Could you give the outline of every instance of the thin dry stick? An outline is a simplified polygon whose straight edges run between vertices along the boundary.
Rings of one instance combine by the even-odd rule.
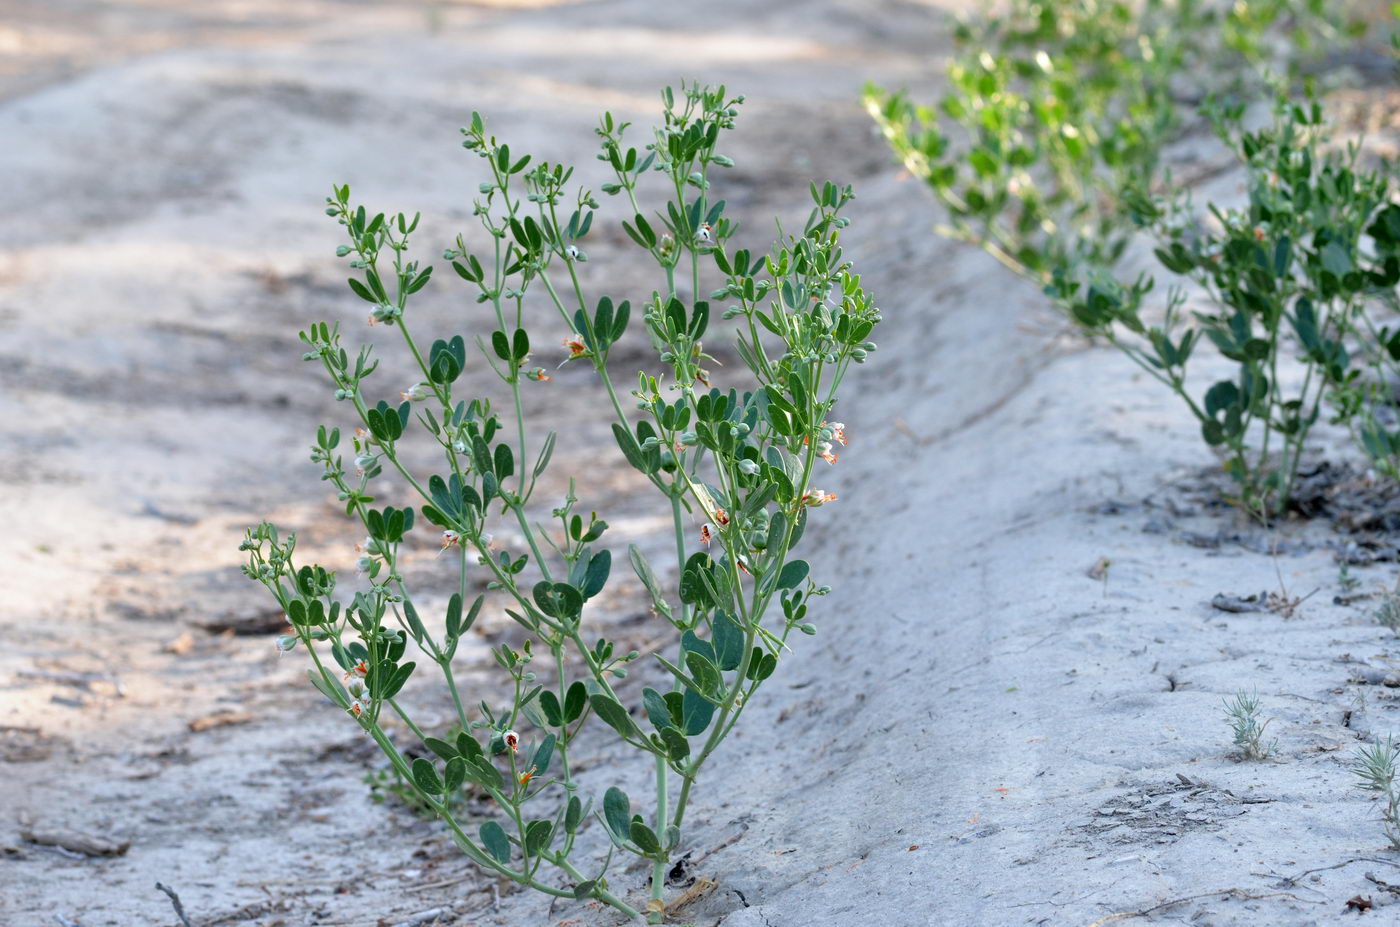
[[[455,885],[479,877],[478,873],[472,872],[453,878],[435,882],[421,884],[407,887],[403,891],[410,892],[416,892]],[[479,891],[485,889],[480,887]]]
[[[1088,927],[1099,927],[1112,921],[1140,917],[1145,917],[1162,910],[1193,901],[1220,896],[1225,896],[1241,900],[1259,900],[1276,897],[1284,897],[1303,903],[1325,904],[1325,901],[1309,901],[1287,892],[1275,892],[1259,894],[1253,894],[1237,888],[1229,888],[1170,900],[1143,910],[1110,914],[1091,923]]]
[[[154,886],[169,897],[175,912],[180,921],[184,927],[193,927],[185,914],[182,903],[178,895],[174,890],[157,881]]]
[[[1400,863],[1382,858],[1366,857],[1359,857],[1346,860],[1334,865],[1306,870],[1294,876],[1288,877],[1283,877],[1282,881],[1288,884],[1296,884],[1300,879],[1315,873],[1339,869],[1358,862],[1369,862],[1396,867],[1400,867]]]

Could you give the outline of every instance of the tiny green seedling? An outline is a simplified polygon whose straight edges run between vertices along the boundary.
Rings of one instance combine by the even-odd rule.
[[[1342,561],[1338,569],[1337,586],[1343,596],[1351,595],[1360,587],[1361,581],[1350,572],[1349,565],[1346,561]]]
[[[1383,830],[1393,849],[1400,850],[1400,796],[1396,788],[1396,755],[1399,748],[1391,736],[1384,739],[1358,749],[1350,769],[1357,778],[1356,786],[1363,790],[1377,793],[1384,801],[1381,816]]]
[[[1373,614],[1376,622],[1394,634],[1400,637],[1400,584],[1393,588],[1380,587],[1377,592],[1379,602]]]
[[[1224,700],[1223,707],[1226,718],[1232,729],[1233,741],[1243,759],[1257,761],[1266,759],[1275,753],[1277,740],[1266,743],[1262,740],[1270,720],[1260,721],[1260,704],[1257,696],[1239,692],[1232,698]]]

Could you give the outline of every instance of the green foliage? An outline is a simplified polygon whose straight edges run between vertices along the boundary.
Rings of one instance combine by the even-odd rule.
[[[1391,849],[1400,849],[1400,794],[1396,781],[1397,745],[1392,737],[1388,736],[1383,740],[1378,740],[1371,744],[1357,747],[1350,769],[1357,778],[1356,787],[1362,790],[1376,793],[1383,800],[1380,815],[1383,831],[1389,842]]]
[[[948,211],[949,224],[938,229],[944,235],[979,245],[1016,272],[1044,284],[1055,274],[1072,277],[1116,264],[1133,232],[1125,189],[1156,173],[1163,146],[1177,134],[1184,120],[1178,99],[1258,82],[1252,75],[1271,63],[1269,38],[1285,32],[1299,57],[1338,35],[1338,11],[1323,0],[1270,0],[1215,4],[1191,0],[1063,0],[1014,0],[1002,13],[962,24],[956,34],[959,50],[947,67],[949,90],[935,107],[916,103],[905,94],[867,86],[864,102],[902,164],[933,191]]]
[[[603,116],[599,157],[614,177],[601,192],[625,198],[623,227],[661,283],[634,313],[628,300],[587,296],[577,271],[599,202],[589,189],[573,185],[574,169],[516,153],[488,133],[479,114],[463,132],[463,147],[483,160],[489,175],[474,205],[480,236],[459,236],[443,256],[481,304],[487,331],[479,337],[447,333],[423,352],[411,331],[410,297],[432,282],[432,269],[409,256],[418,217],[374,215],[337,185],[325,209],[347,232],[353,294],[372,305],[369,322],[396,328],[421,378],[392,399],[375,399],[377,362],[368,346],[347,349],[339,324],[317,323],[301,334],[306,360],[321,365],[356,425],[345,460],[339,428],[319,428],[311,457],[367,534],[356,563],[364,588],[340,597],[334,571],[294,563],[296,540],[266,522],[246,533],[247,574],[265,585],[288,615],[294,631],[278,647],[306,649],[313,686],[359,723],[389,758],[397,781],[445,822],[460,848],[481,867],[555,896],[597,899],[634,918],[641,912],[608,889],[613,852],[636,854],[652,864],[651,920],[662,917],[664,881],[694,782],[790,645],[791,632],[813,633],[808,604],[830,590],[812,581],[808,562],[791,557],[813,510],[836,497],[811,486],[817,468],[835,464],[846,426],[828,421],[845,374],[877,348],[868,338],[881,315],[841,250],[851,188],[811,185],[811,210],[799,233],[786,235],[764,254],[732,246],[737,228],[711,190],[711,174],[734,164],[716,148],[743,103],[720,88],[684,87],[663,92],[663,123],[640,150],[623,142],[628,125]],[[616,688],[639,655],[584,632],[591,609],[613,575],[606,520],[579,510],[574,480],[546,529],[527,513],[558,438],[529,427],[521,391],[549,388],[550,374],[530,362],[541,322],[565,327],[563,363],[588,363],[603,388],[619,452],[665,499],[675,532],[676,580],[664,583],[634,544],[628,556],[658,618],[676,632],[674,657],[654,656],[670,678],[669,691],[646,690],[636,715]],[[649,824],[615,786],[605,793],[601,814],[614,850],[582,871],[573,858],[575,837],[595,806],[570,768],[576,737],[615,735],[655,765],[656,804]],[[505,643],[491,651],[506,683],[468,712],[453,674],[452,656],[488,600],[466,593],[475,573],[528,635],[518,650]],[[403,551],[430,524],[460,578],[441,620],[421,613],[402,570]],[[425,735],[400,698],[419,661],[437,668],[454,703],[459,731],[451,740]],[[658,353],[660,370],[640,373],[625,410],[607,366],[611,350],[637,322]],[[712,385],[702,338],[717,331],[725,321],[747,370],[727,391]],[[453,390],[470,362],[469,341],[509,395],[510,414],[498,416],[490,396],[462,397]],[[385,710],[400,716],[427,749],[410,763],[380,725]],[[471,835],[455,799],[471,786],[497,810]],[[443,471],[424,475],[408,466],[410,442],[431,446]],[[416,495],[417,509],[372,506],[390,473],[394,492]],[[492,529],[502,518],[520,533],[525,549],[507,550],[492,542]],[[638,198],[656,179],[661,207],[645,212]],[[545,864],[564,874],[567,891],[541,878]],[[410,643],[427,661],[406,659]]]
[[[1004,16],[962,26],[957,35],[960,51],[946,69],[950,90],[935,108],[916,104],[905,95],[867,87],[865,103],[905,167],[928,185],[948,210],[950,223],[941,233],[982,246],[1016,271],[1041,280],[1054,270],[1087,261],[1096,266],[1113,263],[1128,241],[1116,192],[1127,182],[1154,170],[1161,147],[1179,122],[1169,83],[1184,61],[1183,36],[1165,26],[1163,14],[1172,9],[1159,0],[1149,0],[1140,15],[1132,3],[1083,0],[1054,4],[1018,0]]]
[[[1239,692],[1233,698],[1224,700],[1223,708],[1227,721],[1231,727],[1234,745],[1239,749],[1241,758],[1248,760],[1264,760],[1273,754],[1276,748],[1276,741],[1265,743],[1263,739],[1269,720],[1260,721],[1260,704],[1257,696]]]
[[[1320,104],[1311,99],[1297,104],[1279,103],[1272,123],[1252,132],[1243,128],[1243,106],[1210,108],[1218,132],[1244,170],[1247,201],[1236,209],[1211,205],[1201,216],[1184,192],[1133,199],[1134,212],[1157,239],[1156,258],[1167,272],[1192,280],[1204,290],[1205,302],[1189,315],[1181,311],[1186,296],[1174,288],[1159,319],[1144,320],[1141,303],[1153,284],[1145,277],[1128,286],[1100,276],[1085,286],[1057,275],[1047,290],[1083,329],[1110,340],[1146,371],[1179,395],[1198,419],[1205,442],[1220,451],[1239,488],[1237,503],[1263,519],[1286,508],[1310,432],[1329,396],[1338,419],[1354,428],[1362,445],[1378,440],[1377,407],[1386,404],[1393,335],[1379,327],[1377,307],[1395,306],[1395,285],[1400,279],[1400,253],[1389,236],[1392,218],[1400,224],[1400,209],[1388,204],[1391,188],[1387,172],[1360,168],[1355,147],[1339,150],[1328,145]],[[1188,364],[1203,344],[1237,365],[1233,376],[1214,383],[1197,399],[1187,387]]]
[[[1389,213],[1375,214],[1387,187],[1381,177],[1359,171],[1352,157],[1323,153],[1317,104],[1283,107],[1276,125],[1257,133],[1243,131],[1239,107],[1208,106],[1216,128],[1249,173],[1250,206],[1238,211],[1210,210],[1220,229],[1208,228],[1180,194],[1152,197],[1164,146],[1179,134],[1186,118],[1181,99],[1257,88],[1269,66],[1293,67],[1333,46],[1346,30],[1343,5],[1279,0],[1215,4],[1191,0],[1068,0],[1062,3],[1016,0],[1003,12],[960,28],[960,52],[947,67],[951,89],[937,107],[920,106],[904,95],[867,87],[865,103],[905,167],[929,186],[948,210],[950,224],[940,232],[981,246],[1012,270],[1038,283],[1080,328],[1110,341],[1185,401],[1238,485],[1235,501],[1262,520],[1286,508],[1304,445],[1326,397],[1383,470],[1400,474],[1400,435],[1386,390],[1400,359],[1400,334],[1378,327],[1358,308],[1364,297],[1394,302],[1389,259],[1396,254]],[[1188,313],[1182,290],[1170,288],[1164,305],[1143,316],[1153,279],[1119,280],[1113,271],[1130,241],[1145,225],[1158,240],[1157,257],[1169,273],[1189,277],[1207,290],[1211,305]],[[1194,397],[1186,386],[1186,365],[1204,343],[1238,365],[1237,373]],[[1373,267],[1362,250],[1367,230],[1376,247]],[[1295,364],[1302,364],[1301,385],[1284,387]],[[1369,361],[1375,375],[1359,377],[1358,360]]]

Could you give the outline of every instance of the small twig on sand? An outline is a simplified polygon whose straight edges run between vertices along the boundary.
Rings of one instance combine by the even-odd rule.
[[[666,905],[666,912],[672,913],[677,911],[714,890],[718,883],[712,880],[704,878],[699,878],[687,889],[670,903]]]
[[[1282,877],[1282,883],[1287,884],[1297,884],[1302,878],[1315,873],[1339,869],[1358,862],[1369,862],[1392,866],[1400,866],[1396,861],[1380,858],[1361,857],[1349,859],[1339,863],[1329,866],[1306,870],[1290,877]]]
[[[63,927],[83,927],[77,921],[71,920],[59,914],[54,914],[54,919]]]
[[[473,879],[477,877],[477,873],[469,873],[460,876],[440,881],[415,885],[407,887],[403,891],[410,892],[415,892],[451,886]]]
[[[690,863],[691,868],[696,867],[706,859],[718,852],[732,845],[742,838],[748,829],[748,824],[743,824],[741,829],[705,852],[701,856]]]
[[[448,905],[418,913],[394,925],[394,927],[420,927],[427,924],[436,923],[443,918],[451,916],[454,912],[452,906]]]
[[[41,681],[74,686],[90,692],[94,683],[104,683],[111,686],[116,696],[120,698],[125,696],[125,690],[119,678],[110,674],[69,672],[60,672],[22,669],[17,672],[17,677]]]
[[[1302,898],[1287,892],[1277,892],[1253,894],[1238,888],[1229,888],[1170,900],[1140,911],[1113,913],[1095,921],[1088,927],[1098,927],[1116,920],[1145,917],[1162,910],[1194,901],[1222,896],[1239,900],[1259,900],[1276,897],[1283,897],[1302,903],[1326,904],[1326,901],[1314,901]]]
[[[130,847],[130,840],[117,840],[58,827],[50,828],[35,824],[27,813],[20,813],[19,822],[21,839],[48,848],[67,857],[80,859],[88,857],[123,856]]]
[[[193,927],[185,914],[182,903],[178,895],[174,890],[157,881],[154,886],[169,897],[175,912],[180,921],[184,927]]]

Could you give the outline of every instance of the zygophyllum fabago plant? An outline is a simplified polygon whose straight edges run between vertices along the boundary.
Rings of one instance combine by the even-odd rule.
[[[265,585],[287,614],[292,630],[279,646],[309,653],[311,683],[371,737],[477,866],[550,895],[602,901],[630,917],[665,918],[664,882],[699,775],[786,651],[793,632],[816,633],[807,613],[813,597],[827,592],[792,555],[813,510],[836,497],[812,485],[847,439],[832,411],[847,371],[876,348],[868,337],[881,316],[839,246],[850,188],[812,186],[813,207],[800,235],[784,235],[766,255],[730,247],[736,229],[711,189],[711,175],[733,163],[716,149],[742,101],[715,87],[663,92],[664,121],[641,151],[623,142],[628,124],[602,117],[600,158],[614,175],[601,189],[627,203],[623,226],[661,282],[634,313],[630,299],[585,293],[578,270],[599,203],[566,166],[536,162],[489,135],[479,114],[463,132],[465,148],[481,157],[487,173],[474,207],[482,232],[458,238],[444,256],[482,307],[480,335],[445,333],[429,342],[415,331],[410,299],[434,278],[409,250],[419,219],[370,213],[337,186],[326,210],[347,232],[352,291],[371,306],[371,321],[396,328],[421,378],[402,392],[377,385],[370,347],[346,348],[339,324],[319,323],[302,333],[307,360],[322,366],[355,426],[346,458],[339,428],[321,426],[311,456],[366,533],[358,568],[365,581],[347,596],[333,570],[296,559],[296,539],[266,522],[246,534],[247,574]],[[533,360],[538,331],[563,325],[562,360],[594,368],[622,456],[654,486],[673,519],[677,581],[664,582],[633,544],[627,554],[657,616],[675,629],[675,649],[654,655],[663,685],[634,694],[617,690],[638,653],[624,653],[585,621],[613,571],[604,519],[578,511],[575,484],[553,512],[553,530],[532,519],[535,492],[557,440],[532,429],[521,400],[524,389],[548,389],[549,374]],[[504,684],[488,692],[462,692],[452,658],[488,601],[468,592],[471,575],[484,576],[527,638],[493,650]],[[575,744],[607,732],[647,758],[654,768],[655,802],[644,815],[615,784],[599,798],[574,776]],[[443,615],[427,615],[416,603],[400,562],[411,534],[435,531],[460,576]],[[456,728],[439,736],[419,726],[400,692],[422,662],[439,672],[455,707]],[[609,353],[637,318],[659,354],[662,373],[642,373],[626,404],[613,384]],[[748,389],[711,387],[703,343],[714,314],[734,321]],[[503,416],[488,396],[464,397],[454,390],[474,343],[510,398]],[[651,898],[634,906],[609,882],[619,854],[639,856],[651,864]],[[440,452],[439,473],[410,470],[406,450],[415,439]],[[454,798],[464,788],[491,800],[493,813],[475,822]],[[412,762],[390,734],[394,715],[424,749]],[[520,532],[518,551],[492,541],[492,528],[502,520]],[[412,494],[412,505],[375,507],[384,492]],[[595,817],[608,841],[579,841]],[[652,186],[660,187],[659,208],[642,204]]]
[[[1179,133],[1186,118],[1180,99],[1258,82],[1258,72],[1274,63],[1292,66],[1308,51],[1322,50],[1341,36],[1344,5],[1320,0],[1242,0],[1228,4],[1191,0],[1014,0],[998,13],[959,24],[955,34],[959,49],[946,68],[949,90],[936,106],[920,105],[903,93],[866,86],[864,102],[903,166],[932,190],[947,211],[948,221],[937,228],[942,235],[978,245],[1016,273],[1044,286],[1054,274],[1077,277],[1116,265],[1132,236],[1131,207],[1122,192],[1156,174],[1163,147]],[[1283,34],[1291,56],[1278,63],[1272,45]]]
[[[1139,217],[1158,239],[1157,258],[1167,271],[1196,281],[1207,296],[1191,314],[1183,311],[1185,297],[1174,287],[1164,313],[1153,322],[1142,319],[1142,302],[1153,282],[1144,276],[1129,286],[1102,275],[1084,285],[1057,275],[1048,290],[1082,328],[1110,341],[1143,369],[1179,395],[1199,422],[1206,444],[1219,450],[1238,487],[1237,504],[1263,520],[1286,509],[1308,438],[1329,393],[1338,397],[1340,418],[1356,425],[1367,392],[1359,384],[1358,337],[1400,348],[1400,339],[1377,329],[1369,308],[1379,299],[1393,304],[1400,259],[1387,255],[1390,218],[1400,212],[1386,205],[1390,186],[1383,172],[1360,169],[1355,146],[1342,150],[1328,147],[1320,104],[1309,100],[1298,104],[1280,102],[1273,123],[1253,132],[1242,128],[1242,106],[1210,108],[1217,130],[1246,171],[1247,204],[1229,209],[1211,205],[1205,217],[1195,210],[1185,192],[1133,200]],[[1211,385],[1198,400],[1187,382],[1187,365],[1203,342],[1237,366],[1234,376]],[[1372,357],[1390,358],[1388,350],[1372,351]]]
[[[942,235],[981,246],[1010,270],[1042,284],[1053,270],[1086,262],[1101,267],[1115,263],[1130,237],[1117,192],[1133,178],[1154,172],[1161,148],[1180,121],[1169,85],[1185,58],[1184,36],[1166,28],[1170,4],[1157,0],[1141,4],[1079,0],[1061,3],[1015,0],[1004,14],[960,24],[955,34],[960,52],[947,66],[948,91],[936,107],[917,104],[905,94],[867,86],[864,103],[904,167],[928,186],[947,210],[948,222],[937,228]]]

